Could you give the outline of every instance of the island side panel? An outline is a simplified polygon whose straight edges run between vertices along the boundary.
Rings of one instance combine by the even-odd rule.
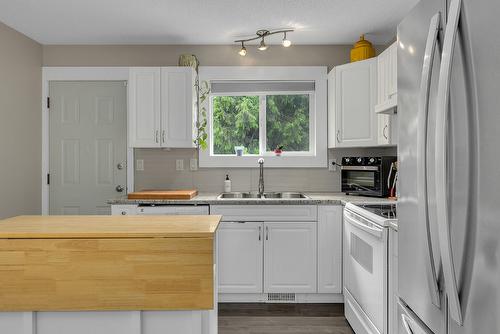
[[[214,306],[214,238],[118,238],[114,239],[0,239],[0,311],[65,311],[122,310],[212,310]]]

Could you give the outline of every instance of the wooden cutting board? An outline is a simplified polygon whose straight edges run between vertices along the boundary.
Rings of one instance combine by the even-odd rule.
[[[187,200],[191,199],[196,196],[197,196],[198,192],[197,190],[142,190],[144,191],[133,192],[128,194],[128,199],[154,199],[159,200],[166,199],[164,200],[173,199],[181,199]]]

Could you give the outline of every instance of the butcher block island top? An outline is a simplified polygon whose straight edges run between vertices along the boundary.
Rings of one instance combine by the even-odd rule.
[[[214,293],[215,235],[221,216],[22,216],[0,220],[0,311],[74,311],[107,310],[210,310],[214,308]]]

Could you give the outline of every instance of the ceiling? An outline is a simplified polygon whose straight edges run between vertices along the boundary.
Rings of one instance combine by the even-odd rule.
[[[367,33],[367,38],[376,44],[385,44],[394,38],[397,24],[419,0],[213,0],[0,0],[0,21],[43,44],[232,44],[235,39],[250,36],[258,29],[293,28],[297,30],[287,36],[296,44],[352,44],[363,33]],[[279,43],[282,37],[275,35],[268,40],[269,45]]]

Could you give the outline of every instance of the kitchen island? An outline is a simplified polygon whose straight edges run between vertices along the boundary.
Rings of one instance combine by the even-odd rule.
[[[20,216],[0,221],[0,333],[75,334],[85,333],[102,334],[151,334],[162,333],[217,334],[217,317],[216,250],[215,233],[221,217],[211,216]]]

